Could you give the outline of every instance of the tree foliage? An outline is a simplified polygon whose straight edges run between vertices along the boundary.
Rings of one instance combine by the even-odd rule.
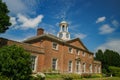
[[[120,67],[109,66],[110,73],[114,76],[120,77]]]
[[[2,0],[0,0],[0,33],[4,33],[9,27],[7,27],[11,25],[10,21],[10,17],[8,15],[9,11],[5,3],[2,2]]]
[[[31,67],[31,58],[29,53],[27,52],[22,48],[15,45],[11,45],[13,46],[5,46],[1,48],[0,49],[0,74],[7,77],[11,80],[29,80],[29,78],[32,72]]]
[[[120,54],[119,53],[112,50],[106,49],[103,53],[102,50],[98,50],[96,53],[96,55],[95,59],[101,61],[102,63],[102,65],[103,73],[110,72],[109,67],[109,66],[113,66],[120,67]]]

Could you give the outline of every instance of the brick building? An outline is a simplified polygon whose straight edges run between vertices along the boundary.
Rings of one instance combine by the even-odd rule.
[[[32,66],[31,66],[34,73],[39,72],[52,72],[69,73],[76,73],[80,74],[87,73],[101,73],[101,62],[97,61],[94,60],[93,55],[94,57],[93,53],[88,50],[84,45],[79,38],[71,39],[70,38],[70,33],[68,31],[68,23],[66,21],[62,21],[60,24],[60,30],[56,36],[49,34],[44,33],[44,30],[41,28],[37,29],[37,35],[22,42],[19,42],[2,38],[0,38],[0,46],[7,45],[11,45],[15,44],[22,47],[27,51],[31,53],[32,57],[31,55],[32,62]]]

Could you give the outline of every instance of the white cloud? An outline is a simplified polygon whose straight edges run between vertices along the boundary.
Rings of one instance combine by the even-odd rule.
[[[106,17],[104,15],[103,17],[99,17],[96,21],[96,23],[99,23],[105,21]]]
[[[16,19],[15,17],[10,17],[10,22],[12,23],[12,27],[13,26],[17,24]]]
[[[96,51],[99,49],[103,49],[101,50],[105,51],[105,49],[110,49],[116,51],[120,53],[120,39],[113,39],[115,40],[110,40],[103,44],[98,47]]]
[[[39,23],[41,23],[43,18],[43,15],[38,15],[38,16],[34,18],[30,18],[29,16],[29,18],[21,14],[19,14],[15,17],[11,17],[11,22],[14,24],[11,26],[14,26],[14,29],[19,29],[17,28],[21,29],[25,29],[34,28],[38,27]]]
[[[74,35],[76,38],[85,39],[83,38],[87,37],[87,35],[82,33],[79,33]]]
[[[118,27],[120,25],[118,21],[117,20],[113,20],[112,22],[113,26]]]
[[[18,22],[21,22],[22,23],[21,27],[24,28],[33,28],[37,27],[40,22],[42,21],[43,15],[38,15],[37,17],[33,18],[27,18],[26,16],[19,14],[18,15],[18,19],[19,17]]]
[[[104,25],[99,28],[100,32],[98,33],[103,34],[107,34],[112,33],[115,29],[111,27],[109,26],[111,25],[106,24]]]

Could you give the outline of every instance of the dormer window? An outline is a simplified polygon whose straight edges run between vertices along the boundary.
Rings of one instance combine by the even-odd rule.
[[[73,48],[69,47],[69,53],[72,53],[73,52]]]
[[[58,50],[58,44],[55,42],[53,42],[52,47],[53,49]]]

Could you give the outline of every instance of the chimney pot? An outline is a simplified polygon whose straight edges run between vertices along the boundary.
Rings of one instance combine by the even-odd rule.
[[[37,31],[37,36],[44,34],[44,29],[40,28],[38,28]]]

